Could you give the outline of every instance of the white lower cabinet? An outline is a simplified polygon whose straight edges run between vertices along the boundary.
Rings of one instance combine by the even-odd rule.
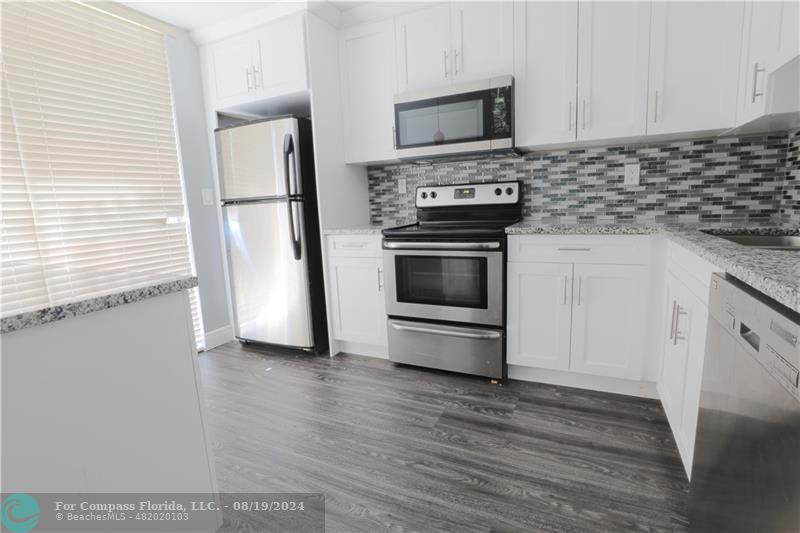
[[[383,266],[382,259],[378,257],[332,257],[330,267],[330,274],[334,336],[336,340],[383,346],[387,345],[386,320],[383,286]]]
[[[544,263],[518,263],[510,262],[508,266],[508,312],[507,329],[508,333],[507,354],[507,363],[516,365],[563,370],[570,369],[570,342],[572,307],[572,264]]]
[[[508,262],[508,329],[507,360],[509,364],[523,366],[642,381],[647,353],[646,344],[649,291],[649,268],[647,264],[614,264],[636,257],[628,247],[641,249],[641,241],[634,237],[627,243],[623,240],[604,237],[558,242],[549,237],[511,237],[510,246],[512,261]],[[573,253],[574,262],[516,261],[512,259],[530,256],[551,257],[557,252],[548,253],[548,246],[563,254]],[[603,264],[589,262],[603,260]]]
[[[648,267],[636,265],[576,264],[574,268],[573,285],[572,340],[570,368],[579,372],[619,378],[640,379],[642,375],[647,325],[647,291]]]
[[[668,272],[666,286],[665,335],[661,369],[658,379],[658,391],[687,473],[691,474],[696,429],[699,406],[708,316],[707,306],[673,273]]]

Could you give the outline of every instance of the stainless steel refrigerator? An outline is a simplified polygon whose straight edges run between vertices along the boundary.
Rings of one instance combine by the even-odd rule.
[[[327,338],[319,229],[310,121],[297,117],[277,117],[215,130],[226,249],[230,278],[236,337],[243,342],[251,341],[321,352],[327,348]]]

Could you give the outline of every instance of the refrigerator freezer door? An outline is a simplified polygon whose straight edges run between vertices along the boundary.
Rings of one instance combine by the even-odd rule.
[[[278,200],[227,205],[223,206],[226,244],[231,282],[236,336],[241,339],[310,349],[314,344],[309,291],[309,281],[302,208],[302,202],[291,202],[295,229],[290,221],[289,204],[286,200]],[[300,249],[297,254],[298,240]]]
[[[297,156],[298,140],[298,124],[295,118],[263,121],[222,130],[216,133],[217,155],[220,180],[220,193],[222,202],[241,199],[284,197],[290,194],[295,195],[301,194],[300,185],[300,162]]]

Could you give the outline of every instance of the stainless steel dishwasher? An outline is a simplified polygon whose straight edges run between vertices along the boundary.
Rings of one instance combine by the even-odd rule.
[[[733,278],[715,274],[712,279],[709,306],[710,316],[692,478],[690,508],[690,530],[694,532],[748,532],[800,533],[800,385],[800,346],[800,315],[780,305]]]

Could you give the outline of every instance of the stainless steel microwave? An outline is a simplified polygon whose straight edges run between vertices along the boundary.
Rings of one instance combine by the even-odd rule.
[[[420,159],[452,156],[462,154],[508,151],[514,150],[513,79],[511,75],[404,93],[396,96],[394,105],[395,145],[399,159]]]

